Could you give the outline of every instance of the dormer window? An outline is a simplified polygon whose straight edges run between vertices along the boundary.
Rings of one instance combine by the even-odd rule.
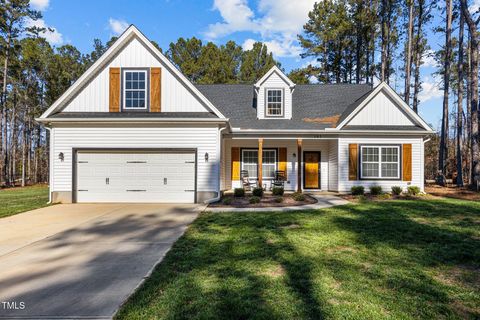
[[[283,116],[283,90],[281,89],[266,89],[266,116],[280,117]]]
[[[123,77],[124,81],[123,86],[123,110],[146,110],[148,105],[147,96],[147,70],[136,70],[128,69],[123,71]]]

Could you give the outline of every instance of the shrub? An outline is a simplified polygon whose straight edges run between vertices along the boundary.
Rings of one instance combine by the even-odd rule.
[[[296,192],[292,194],[292,198],[296,201],[300,202],[301,201],[305,201],[305,195],[299,192]]]
[[[420,193],[420,188],[417,186],[409,186],[407,189],[408,196],[409,195],[414,196]]]
[[[373,195],[378,195],[382,193],[382,187],[380,186],[370,186],[370,194]]]
[[[351,190],[352,195],[364,195],[364,193],[365,191],[363,186],[353,186],[352,185]]]
[[[255,187],[252,191],[253,196],[260,197],[264,196],[263,195],[263,188],[259,187]]]
[[[379,195],[378,198],[379,199],[387,200],[391,198],[392,196],[391,194],[387,193],[383,193]]]
[[[234,191],[234,196],[237,197],[244,197],[245,195],[245,190],[242,188],[235,188]]]
[[[224,205],[231,205],[231,204],[233,200],[231,197],[225,197],[222,202],[223,202]]]
[[[284,192],[284,188],[282,187],[273,187],[272,192],[273,195],[278,196],[283,196]]]
[[[257,196],[252,196],[251,198],[250,196],[249,203],[252,204],[256,204],[260,202],[260,198]]]
[[[277,203],[282,203],[284,201],[283,197],[279,196],[281,197],[276,197],[274,201]]]
[[[403,191],[402,187],[398,186],[393,186],[391,187],[392,193],[393,195],[397,195],[397,196],[401,194]]]

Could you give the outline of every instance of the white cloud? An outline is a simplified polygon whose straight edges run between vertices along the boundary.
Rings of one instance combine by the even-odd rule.
[[[115,35],[119,35],[128,28],[129,24],[125,20],[110,18],[109,21],[109,26],[111,30]]]
[[[41,11],[43,11],[47,9],[49,5],[49,0],[30,0],[30,6],[34,9]]]
[[[214,40],[236,32],[252,32],[260,35],[260,41],[265,42],[274,55],[281,57],[286,56],[299,56],[301,49],[296,38],[302,30],[303,25],[306,21],[308,12],[313,8],[314,0],[293,1],[289,0],[260,0],[257,7],[258,17],[248,5],[247,0],[214,0],[213,10],[218,10],[224,21],[208,25],[207,31],[204,34],[207,39]],[[243,45],[252,43],[253,39],[247,39]]]
[[[31,27],[35,26],[39,28],[45,28],[45,31],[41,32],[40,36],[44,38],[52,45],[59,45],[63,43],[64,42],[63,37],[63,35],[55,28],[51,26],[48,26],[43,19],[39,19],[35,20],[27,19],[26,21],[26,25],[27,27]]]
[[[476,12],[480,9],[480,0],[474,0],[470,7],[469,6],[469,10],[472,14]]]
[[[422,67],[432,67],[436,68],[440,65],[438,65],[438,61],[435,58],[435,52],[432,50],[427,50],[423,56],[422,58],[423,62]]]
[[[421,84],[422,89],[420,93],[419,94],[419,99],[421,103],[423,103],[429,100],[440,98],[443,96],[443,90],[440,88],[441,80],[440,76],[435,76],[431,77],[429,76],[424,79],[422,85]]]

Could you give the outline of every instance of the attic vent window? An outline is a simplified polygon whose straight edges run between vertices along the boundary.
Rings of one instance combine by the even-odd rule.
[[[124,109],[136,110],[141,109],[146,109],[147,105],[146,97],[147,97],[147,70],[124,70]]]
[[[269,116],[283,116],[283,90],[281,89],[267,89],[266,92],[267,103],[266,104],[266,115]]]

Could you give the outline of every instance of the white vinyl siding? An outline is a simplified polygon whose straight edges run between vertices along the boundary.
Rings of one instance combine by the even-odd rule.
[[[170,126],[166,125],[160,126],[147,125],[129,126],[115,126],[91,125],[93,126],[55,127],[51,130],[54,143],[52,150],[53,165],[52,180],[53,191],[72,191],[72,148],[94,149],[117,148],[172,148],[197,148],[198,163],[197,168],[197,191],[216,191],[218,186],[218,173],[217,140],[218,128],[214,126],[201,125],[188,127]],[[60,152],[64,153],[64,162],[57,157]],[[208,162],[205,159],[205,153],[209,154]]]
[[[416,124],[395,104],[384,92],[380,92],[352,118],[347,125],[369,125],[373,126],[377,125],[402,126],[412,126]]]
[[[382,187],[383,191],[390,192],[392,186],[398,186],[405,188],[409,185],[418,186],[423,192],[424,186],[424,145],[422,137],[414,138],[405,137],[401,138],[395,137],[351,137],[339,138],[338,179],[338,192],[349,192],[352,186],[364,186],[366,189],[373,185],[378,185]],[[393,145],[412,144],[412,181],[410,182],[399,179],[394,180],[390,179],[356,180],[348,180],[348,169],[349,153],[348,148],[351,143],[361,145]],[[401,148],[399,152],[401,153]],[[401,169],[400,176],[401,178]]]
[[[274,71],[269,78],[264,81],[258,90],[257,105],[257,118],[262,119],[268,118],[273,120],[277,118],[286,119],[292,119],[292,95],[291,90],[288,84]],[[275,89],[283,89],[283,117],[277,117],[279,116],[269,118],[269,116],[265,114],[266,106],[266,99],[265,95],[268,88]]]
[[[208,110],[196,96],[189,91],[167,67],[162,64],[142,43],[135,38],[133,38],[100,72],[96,74],[78,94],[73,97],[64,110],[66,112],[109,112],[109,67],[134,68],[142,68],[161,67],[162,71],[161,104],[162,112],[204,112]]]
[[[329,152],[328,153],[328,190],[333,191],[337,191],[338,189],[338,141],[336,140],[329,140],[328,147]]]

